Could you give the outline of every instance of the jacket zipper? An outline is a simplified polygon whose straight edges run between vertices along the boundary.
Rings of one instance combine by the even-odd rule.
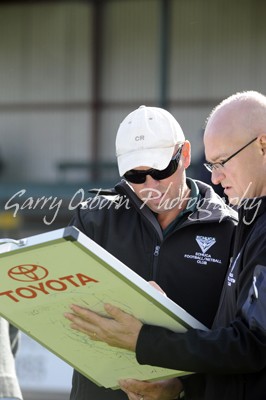
[[[160,246],[158,245],[155,246],[154,256],[158,256],[160,251]]]
[[[159,261],[158,257],[160,252],[160,245],[156,245],[154,251],[153,255],[154,255],[153,267],[152,272],[152,280],[156,282],[158,266],[158,261]]]

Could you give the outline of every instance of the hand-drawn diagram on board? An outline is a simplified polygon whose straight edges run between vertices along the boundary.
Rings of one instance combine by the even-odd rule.
[[[64,317],[64,312],[69,311],[70,304],[77,304],[92,309],[97,312],[104,313],[103,304],[109,302],[130,313],[147,323],[164,326],[176,331],[183,331],[190,327],[205,329],[205,327],[118,260],[74,227],[69,227],[26,238],[21,246],[14,246],[7,251],[0,254],[0,314],[24,332],[100,386],[117,388],[118,378],[132,378],[149,380],[186,374],[184,372],[148,366],[139,365],[133,353],[111,347],[103,343],[92,341],[86,335],[71,329],[68,322]]]

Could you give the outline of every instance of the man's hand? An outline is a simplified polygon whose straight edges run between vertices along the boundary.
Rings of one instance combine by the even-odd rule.
[[[141,322],[132,316],[122,311],[118,308],[109,304],[104,305],[105,310],[110,317],[104,317],[86,308],[75,305],[71,305],[72,312],[64,314],[67,319],[71,321],[70,327],[86,334],[93,340],[106,342],[108,345],[125,349],[135,351],[138,335],[142,326]]]
[[[142,381],[131,379],[120,380],[119,383],[121,388],[127,395],[130,400],[139,400],[142,398],[145,400],[171,400],[176,399],[183,389],[182,382],[177,378],[173,378],[171,379],[161,380],[156,382],[152,382]]]

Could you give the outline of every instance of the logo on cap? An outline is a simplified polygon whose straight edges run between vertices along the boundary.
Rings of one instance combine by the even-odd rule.
[[[139,135],[141,136],[136,136],[135,139],[135,141],[140,141],[145,139],[145,136],[143,135]]]

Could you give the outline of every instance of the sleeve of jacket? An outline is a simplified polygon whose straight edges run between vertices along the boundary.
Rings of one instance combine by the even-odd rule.
[[[79,206],[75,212],[75,213],[71,220],[70,221],[69,225],[72,226],[74,226],[84,233],[85,233],[85,228],[82,220],[81,215],[82,206]]]
[[[79,229],[82,233],[86,234],[89,237],[93,239],[94,237],[95,222],[94,219],[94,213],[89,210],[86,204],[87,203],[84,203],[79,206],[69,224],[69,225],[74,226]]]
[[[139,364],[147,364],[180,370],[207,373],[231,374],[238,373],[250,373],[258,371],[266,367],[266,267],[265,263],[266,257],[266,240],[265,235],[252,243],[251,250],[247,255],[250,265],[246,267],[251,271],[248,282],[239,294],[240,300],[235,318],[229,326],[206,331],[191,329],[184,333],[176,333],[161,327],[143,325],[137,342],[136,355]]]
[[[255,335],[241,320],[237,320],[229,327],[211,331],[189,330],[185,333],[176,333],[160,327],[145,325],[143,326],[138,339],[136,353],[137,359],[140,364],[146,364],[186,371],[205,373],[239,373],[254,372],[259,370],[266,366],[266,335]]]
[[[103,245],[106,236],[110,233],[109,231],[113,229],[112,221],[113,211],[115,209],[116,205],[113,198],[107,198],[103,196],[98,196],[94,203],[90,202],[90,199],[86,202],[81,203],[79,207],[76,210],[73,217],[68,225],[74,226],[77,228],[83,233],[101,245]]]

